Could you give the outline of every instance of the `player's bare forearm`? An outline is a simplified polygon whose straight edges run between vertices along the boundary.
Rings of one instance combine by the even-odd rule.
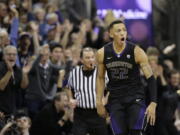
[[[97,95],[96,100],[97,100],[97,104],[102,104],[102,99],[104,94],[105,82],[105,72],[104,65],[103,64],[99,63],[98,68],[98,72],[96,82],[97,82],[96,85],[96,91]]]
[[[101,49],[97,52],[97,56],[96,59],[97,57],[98,67],[98,72],[96,82],[97,82],[96,87],[97,98],[96,99],[97,105],[100,104],[102,104],[102,100],[104,92],[105,78],[105,69],[103,61],[104,51],[105,50]]]
[[[105,86],[104,81],[105,81],[104,78],[100,77],[97,77],[97,81],[96,79],[97,83],[97,87],[96,85],[97,90],[96,91],[97,95],[96,100],[97,104],[102,104],[102,100],[104,92],[104,84]]]
[[[104,118],[108,117],[107,116],[107,113],[103,104],[103,99],[102,101],[104,94],[104,89],[105,85],[104,87],[105,83],[104,74],[104,69],[101,63],[98,67],[98,73],[97,78],[96,82],[97,80],[96,89],[97,87],[96,91],[97,95],[96,99],[97,111],[97,112],[99,115],[100,116]],[[100,69],[102,70],[99,70]]]

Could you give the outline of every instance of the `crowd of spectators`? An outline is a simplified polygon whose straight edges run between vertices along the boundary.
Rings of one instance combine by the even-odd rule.
[[[7,0],[0,3],[0,124],[1,130],[0,135],[8,134],[9,128],[16,124],[20,132],[15,133],[25,135],[30,134],[34,135],[39,134],[55,135],[59,134],[70,135],[73,121],[73,108],[68,103],[68,99],[65,92],[69,73],[74,66],[80,64],[80,52],[83,47],[90,47],[96,49],[100,48],[111,40],[108,35],[107,27],[113,20],[117,19],[110,10],[102,20],[96,16],[96,6],[94,0],[26,0]],[[175,46],[173,43],[163,50],[158,50],[159,47],[149,47],[146,51],[155,77],[156,77],[158,89],[158,98],[157,119],[155,128],[147,128],[147,134],[156,135],[175,135],[179,134],[180,128],[180,108],[179,104],[180,86],[180,74],[171,60],[167,54],[171,53]],[[141,78],[145,89],[147,84],[145,79]],[[23,115],[17,116],[18,111],[23,112]],[[109,123],[107,119],[107,125]]]

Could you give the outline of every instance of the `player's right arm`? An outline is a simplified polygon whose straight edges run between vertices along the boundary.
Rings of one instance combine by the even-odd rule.
[[[105,67],[103,62],[104,60],[104,48],[100,48],[102,49],[98,50],[96,57],[98,66],[98,69],[96,83],[96,99],[97,111],[100,116],[105,118],[107,115],[107,113],[103,104],[102,99],[104,95],[105,81]]]
[[[147,116],[147,121],[149,124],[153,126],[155,124],[156,116],[157,97],[157,86],[156,81],[153,75],[153,73],[148,61],[148,58],[145,52],[140,47],[136,46],[135,51],[135,58],[136,62],[140,65],[141,69],[143,72],[147,80],[148,84],[148,88],[150,95],[150,101],[151,99],[150,103],[147,108],[145,113]]]

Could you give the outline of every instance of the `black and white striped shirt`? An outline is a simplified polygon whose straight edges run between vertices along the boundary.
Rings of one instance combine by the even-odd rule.
[[[86,77],[83,73],[83,66],[77,66],[71,71],[68,82],[68,87],[72,89],[70,90],[75,90],[73,91],[75,99],[78,101],[78,107],[85,109],[92,109],[96,108],[96,84],[97,68],[95,68],[91,75],[87,76]]]

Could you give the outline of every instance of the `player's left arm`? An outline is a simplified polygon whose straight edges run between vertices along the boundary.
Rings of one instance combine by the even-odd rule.
[[[148,83],[148,88],[150,96],[151,103],[150,104],[147,108],[146,113],[147,117],[147,121],[152,125],[156,124],[155,123],[155,115],[157,103],[157,86],[156,81],[153,75],[153,73],[148,61],[148,58],[145,52],[140,47],[136,46],[135,49],[134,53],[135,57],[135,61],[140,65],[140,67],[146,78]]]

